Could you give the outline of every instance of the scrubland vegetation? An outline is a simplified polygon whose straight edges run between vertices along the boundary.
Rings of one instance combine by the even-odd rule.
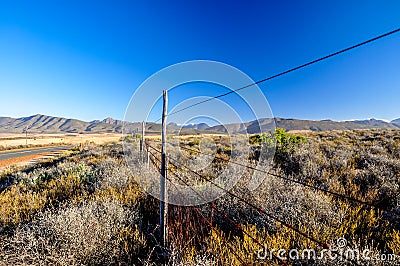
[[[68,156],[26,169],[10,170],[0,177],[0,265],[7,265],[158,265],[165,262],[158,245],[158,201],[143,191],[135,180],[159,175],[156,169],[133,156],[135,167],[128,170],[120,142],[98,146],[92,145],[77,148]],[[252,192],[247,185],[253,173],[248,170],[231,192],[242,197],[322,243],[329,243],[331,248],[335,248],[337,238],[345,237],[348,247],[361,250],[368,248],[372,254],[400,254],[400,180],[400,130],[366,130],[321,132],[298,136],[277,130],[277,147],[274,159],[274,174],[298,181],[294,182],[271,175],[257,173],[265,178],[259,187]],[[255,238],[269,250],[311,249],[322,250],[321,246],[272,218],[260,213],[239,200],[226,195],[211,203],[197,206],[206,218],[211,220],[216,230],[212,230],[191,207],[170,206],[169,225],[169,256],[166,262],[170,265],[241,265],[243,261],[249,264],[277,265],[278,261],[274,259],[258,260],[257,253],[261,246],[254,242]],[[288,261],[287,265],[396,265],[400,261],[354,260],[347,261],[331,260],[327,257],[322,260],[302,259]],[[227,159],[232,155],[228,141],[220,136],[214,139],[217,150],[216,156]],[[212,177],[227,165],[225,161],[213,160],[211,167],[198,167],[198,173]],[[254,159],[260,146],[267,141],[267,136],[250,137]],[[180,155],[180,159],[198,166],[207,158],[195,159],[196,155],[188,151]],[[200,136],[187,139],[180,144],[193,149],[199,149]],[[372,206],[327,194],[320,190],[327,190],[374,205]],[[222,212],[241,225],[246,233],[230,224]],[[308,184],[319,189],[310,189],[298,183]],[[158,146],[157,140],[152,140],[153,145]],[[184,171],[181,176],[190,176]],[[170,168],[178,174],[178,169]]]

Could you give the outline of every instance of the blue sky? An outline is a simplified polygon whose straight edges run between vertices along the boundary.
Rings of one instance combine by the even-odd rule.
[[[130,99],[136,88],[148,77],[164,67],[184,61],[200,59],[220,61],[238,68],[253,79],[258,80],[391,30],[400,27],[400,1],[182,1],[18,1],[2,1],[0,7],[0,116],[20,117],[38,113],[87,120],[101,119],[107,117],[122,119]],[[400,33],[342,55],[260,85],[276,117],[343,120],[373,118],[391,120],[400,117]],[[182,89],[171,101],[172,105],[206,90],[206,95],[217,95],[224,90],[211,85],[208,89]]]

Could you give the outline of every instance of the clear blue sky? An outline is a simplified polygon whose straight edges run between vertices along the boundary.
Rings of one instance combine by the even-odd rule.
[[[400,1],[178,1],[53,1],[2,1],[0,7],[0,116],[20,117],[39,113],[88,120],[101,119],[109,116],[122,119],[132,93],[145,79],[157,71],[172,64],[188,60],[203,59],[220,61],[238,68],[255,80],[263,78],[391,30],[400,27]],[[310,119],[332,119],[339,120],[373,118],[391,120],[400,117],[400,33],[348,53],[266,83],[260,85],[270,104],[274,115],[278,117]],[[185,90],[181,98],[194,96],[197,90]],[[208,91],[211,95],[219,91]]]

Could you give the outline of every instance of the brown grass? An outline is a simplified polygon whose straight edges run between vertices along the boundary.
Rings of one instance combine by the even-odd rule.
[[[89,142],[93,142],[97,144],[102,144],[114,141],[118,141],[121,137],[121,134],[111,133],[100,133],[98,134],[36,134],[28,135],[28,145],[41,146],[45,146],[51,144],[65,144],[76,145],[82,143]],[[19,146],[26,145],[25,134],[0,134],[0,147],[7,149],[14,148]]]

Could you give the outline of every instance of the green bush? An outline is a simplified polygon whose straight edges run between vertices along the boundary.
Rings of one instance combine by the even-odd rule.
[[[280,128],[276,128],[275,133],[274,135],[268,132],[268,133],[264,132],[263,134],[258,134],[250,136],[249,139],[250,144],[255,145],[265,145],[269,147],[275,144],[276,142],[277,146],[281,146],[286,147],[293,144],[297,144],[304,143],[306,142],[306,138],[304,136],[300,136],[289,133],[285,131],[285,129]]]

